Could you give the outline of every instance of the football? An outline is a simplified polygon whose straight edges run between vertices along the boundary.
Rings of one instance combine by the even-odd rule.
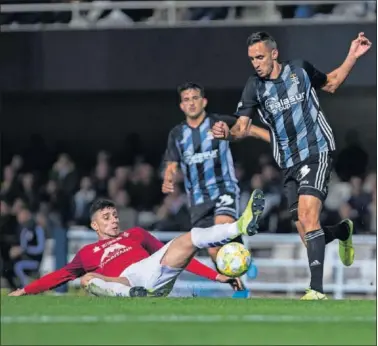
[[[219,272],[227,276],[234,277],[238,277],[246,273],[250,265],[252,259],[251,254],[243,244],[232,242],[225,245],[218,251],[216,259],[216,264]]]

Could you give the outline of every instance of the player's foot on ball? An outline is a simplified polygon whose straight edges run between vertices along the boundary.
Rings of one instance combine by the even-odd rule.
[[[326,295],[324,294],[309,288],[310,289],[306,289],[306,294],[299,300],[326,300],[328,299]]]
[[[355,252],[352,241],[352,237],[354,228],[353,222],[349,219],[345,219],[340,222],[340,225],[345,224],[346,233],[347,231],[347,236],[346,240],[339,240],[339,256],[341,261],[345,266],[349,266],[354,262],[354,258]]]
[[[253,235],[258,233],[258,223],[263,212],[265,203],[264,193],[260,189],[254,190],[246,207],[243,213],[237,222],[238,228],[241,234]]]
[[[148,291],[144,287],[138,286],[134,286],[136,287],[131,287],[130,290],[129,295],[130,293],[130,297],[146,297],[148,295]]]

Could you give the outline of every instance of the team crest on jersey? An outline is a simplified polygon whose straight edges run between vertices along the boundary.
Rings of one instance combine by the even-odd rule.
[[[297,85],[301,84],[300,83],[298,78],[296,74],[294,73],[290,75],[290,78],[292,82],[292,84]]]

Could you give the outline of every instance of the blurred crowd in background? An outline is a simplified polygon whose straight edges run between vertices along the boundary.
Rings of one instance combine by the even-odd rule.
[[[260,5],[251,5],[251,7],[223,7],[201,8],[183,8],[177,9],[176,14],[177,20],[182,21],[205,21],[235,19],[251,21],[263,18],[276,20],[290,18],[313,18],[337,20],[337,19],[376,18],[376,2],[369,1],[349,2],[333,4],[307,4],[295,5],[294,0],[292,5]],[[115,10],[104,9],[103,5],[110,1],[100,0],[102,1],[92,1],[94,6],[92,10],[78,12],[74,9],[64,12],[50,12],[6,13],[0,14],[0,24],[9,24],[16,23],[20,24],[53,23],[79,24],[92,23],[111,25],[114,24],[131,24],[135,22],[154,22],[164,20],[168,17],[167,10],[157,9],[133,9]],[[73,4],[86,1],[34,0],[5,0],[2,2],[6,4],[25,3],[59,3],[64,2]]]
[[[59,229],[63,232],[73,227],[90,227],[89,207],[96,197],[105,197],[114,200],[119,211],[121,228],[125,229],[138,225],[150,230],[171,231],[188,231],[191,227],[182,175],[178,174],[175,192],[169,195],[162,195],[161,190],[163,166],[155,167],[145,161],[143,153],[134,156],[133,161],[116,159],[107,151],[98,152],[91,165],[85,165],[80,160],[74,161],[68,152],[50,156],[42,148],[29,146],[26,153],[15,155],[3,166],[1,185],[0,251],[2,262],[2,276],[8,277],[11,286],[16,287],[12,280],[16,275],[22,283],[26,279],[25,270],[29,273],[38,267],[42,258],[45,239],[53,237],[53,231]],[[355,233],[376,233],[376,172],[368,172],[368,155],[359,143],[356,131],[350,131],[347,140],[347,146],[338,154],[329,192],[322,215],[322,224],[334,224],[344,218],[351,218],[355,224]],[[260,232],[283,233],[295,232],[283,195],[282,177],[270,154],[262,154],[255,164],[255,172],[249,175],[239,161],[234,164],[241,191],[241,210],[245,207],[252,190],[258,188],[263,189],[266,195],[266,208]],[[20,263],[18,268],[14,263]]]

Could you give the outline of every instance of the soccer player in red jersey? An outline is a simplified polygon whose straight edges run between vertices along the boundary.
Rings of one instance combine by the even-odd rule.
[[[238,221],[230,224],[217,225],[207,228],[194,228],[189,232],[174,239],[165,245],[155,238],[149,232],[137,227],[124,232],[120,232],[118,214],[115,206],[112,201],[101,199],[94,202],[91,208],[91,227],[97,232],[99,240],[80,249],[72,261],[62,268],[44,276],[21,289],[12,292],[9,296],[18,296],[36,294],[52,289],[71,280],[81,277],[81,284],[89,292],[98,296],[118,296],[129,297],[153,295],[158,296],[165,296],[170,293],[177,278],[184,269],[206,278],[223,283],[230,283],[235,290],[242,289],[240,278],[231,278],[214,271],[193,258],[198,249],[221,245],[226,243],[242,234],[255,234],[258,220],[263,210],[264,204],[264,196],[260,190],[253,193],[246,210]]]

